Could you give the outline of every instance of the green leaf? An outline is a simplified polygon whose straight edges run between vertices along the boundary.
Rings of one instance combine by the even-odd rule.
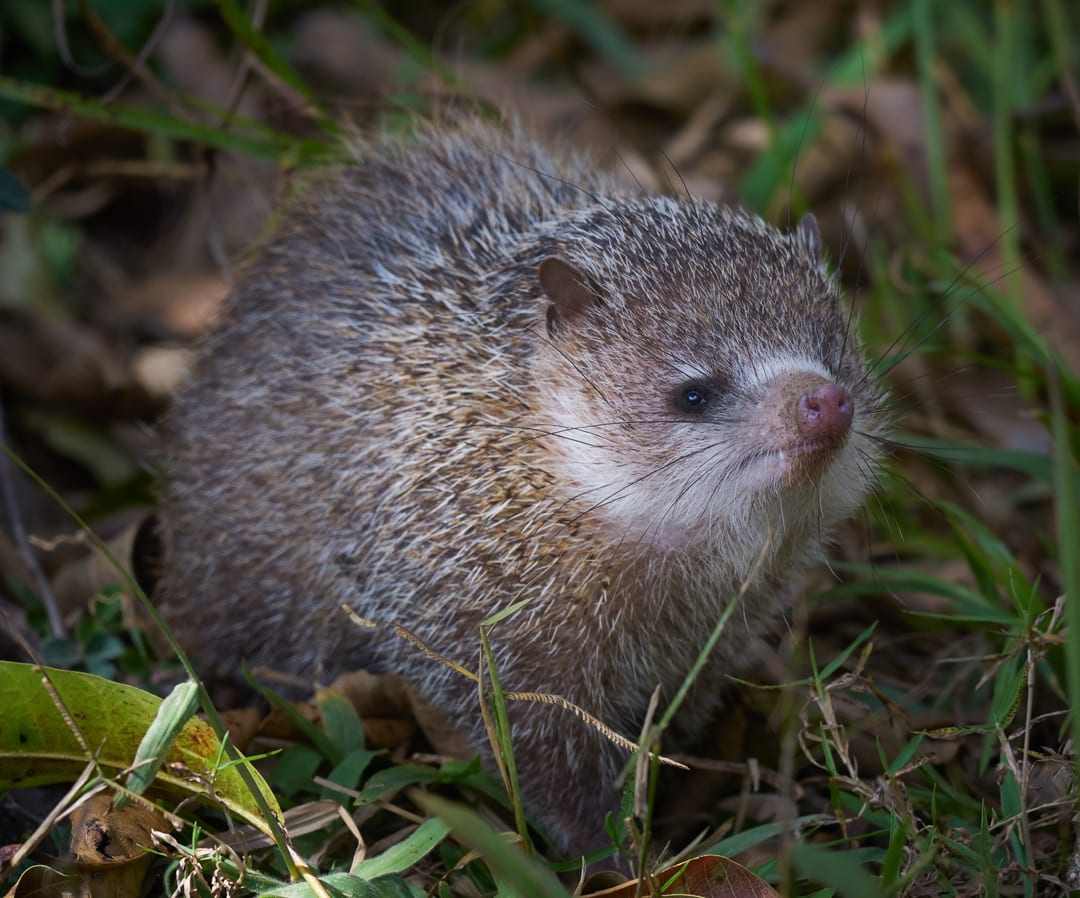
[[[1003,816],[1007,818],[1018,818],[1025,812],[1021,798],[1019,785],[1013,772],[1007,765],[1003,765],[1003,773],[1000,791],[1002,802],[1001,808]]]
[[[364,772],[378,753],[365,749],[358,749],[349,753],[327,776],[327,780],[350,791],[355,790],[359,784]],[[344,802],[346,798],[344,793],[327,787],[323,790],[322,797]]]
[[[0,660],[0,790],[24,788],[76,780],[90,762],[89,750],[107,777],[132,766],[141,741],[156,719],[162,699],[135,688],[83,673],[46,668]],[[268,827],[234,764],[220,767],[221,745],[208,723],[192,718],[182,728],[154,779],[154,786],[222,805],[266,835]],[[269,785],[250,769],[263,799],[275,815],[281,812]],[[46,676],[88,747],[84,749],[44,683]]]
[[[320,884],[332,898],[381,898],[383,892],[371,881],[346,873],[333,873],[318,878]],[[282,884],[277,886],[260,888],[256,893],[261,898],[320,898],[306,881],[302,880],[294,883]]]
[[[378,856],[365,859],[352,870],[352,874],[369,879],[405,871],[415,865],[434,849],[446,836],[449,832],[448,824],[437,818],[428,819],[403,841],[392,846]]]
[[[835,888],[838,895],[848,898],[881,898],[882,892],[880,881],[868,872],[859,858],[859,853],[852,851],[830,850],[808,843],[797,843],[793,852],[794,866],[800,875]]]
[[[366,749],[362,722],[354,706],[343,694],[332,689],[324,689],[319,691],[316,697],[316,703],[319,708],[323,729],[335,750],[334,761],[339,764],[349,753]]]
[[[888,771],[889,775],[897,775],[901,769],[911,761],[923,739],[922,734],[917,734],[902,748],[888,767]]]
[[[771,823],[756,826],[723,839],[701,852],[703,854],[712,854],[730,857],[734,857],[743,852],[762,843],[775,838],[787,830],[787,824]],[[801,830],[811,823],[819,822],[827,825],[833,818],[827,815],[813,815],[795,819],[793,827]]]
[[[867,627],[844,649],[842,653],[827,664],[820,673],[819,679],[823,681],[830,679],[837,670],[839,670],[856,649],[869,639],[877,627],[877,621]]]
[[[485,860],[505,895],[527,896],[527,898],[568,898],[567,891],[550,871],[525,855],[520,847],[507,841],[506,837],[493,831],[476,813],[465,807],[427,793],[419,793],[414,796],[416,803],[448,824],[451,830],[459,840],[479,853]]]
[[[882,866],[881,876],[883,884],[892,885],[899,879],[905,853],[910,848],[909,835],[909,826],[906,819],[898,816],[892,818],[887,851]]]
[[[408,786],[434,783],[439,777],[438,771],[429,766],[419,765],[400,765],[381,770],[371,776],[356,799],[358,804],[369,803],[378,799],[390,797]]]
[[[301,744],[290,746],[279,755],[269,775],[269,780],[277,791],[286,796],[292,796],[305,790],[311,790],[314,777],[326,756],[310,746]]]
[[[1019,654],[1001,664],[994,678],[993,697],[991,707],[991,721],[994,726],[1004,729],[1010,725],[1015,716],[1020,705],[1021,693],[1027,678],[1026,655]]]
[[[188,680],[178,684],[159,706],[154,718],[139,744],[134,761],[134,767],[126,782],[126,787],[136,794],[142,794],[152,783],[177,738],[198,708],[199,688],[197,683]],[[115,799],[114,808],[119,809],[131,799],[122,794]]]

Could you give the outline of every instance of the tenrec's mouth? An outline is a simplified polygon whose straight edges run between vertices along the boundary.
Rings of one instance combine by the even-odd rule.
[[[832,440],[804,441],[777,449],[763,449],[746,456],[739,465],[738,471],[753,470],[766,482],[784,488],[799,485],[807,485],[821,476],[838,453],[843,449],[847,442],[846,438],[841,441]]]

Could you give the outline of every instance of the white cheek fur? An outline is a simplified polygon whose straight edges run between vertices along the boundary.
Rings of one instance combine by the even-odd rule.
[[[584,406],[578,390],[561,385],[546,394],[544,406],[559,464],[555,479],[562,484],[565,499],[580,506],[583,515],[621,541],[645,545],[664,554],[679,555],[705,543],[725,546],[723,565],[736,576],[748,574],[766,544],[778,547],[789,533],[813,527],[824,540],[834,523],[851,515],[872,484],[870,459],[876,454],[869,440],[854,431],[817,478],[806,484],[782,487],[791,460],[781,451],[763,455],[751,436],[757,416],[770,412],[764,400],[743,411],[744,421],[727,426],[706,422],[638,424],[601,417],[604,405]],[[764,395],[766,385],[783,377],[808,376],[831,381],[830,372],[819,362],[804,356],[777,356],[749,368],[740,385],[740,393]],[[637,447],[628,454],[627,443]]]

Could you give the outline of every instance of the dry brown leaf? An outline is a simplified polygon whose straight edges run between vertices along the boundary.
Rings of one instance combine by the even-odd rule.
[[[376,675],[363,670],[358,670],[340,676],[333,681],[330,688],[340,693],[350,701],[361,717],[411,717],[412,713],[407,686],[400,676],[392,675]]]
[[[680,42],[655,47],[644,55],[648,74],[637,83],[622,85],[629,92],[618,100],[624,103],[646,103],[681,117],[690,115],[705,102],[719,98],[730,104],[741,87],[734,69],[718,51],[715,41],[708,39],[695,44]]]
[[[172,395],[186,377],[194,356],[191,349],[176,347],[163,347],[151,346],[137,350],[133,355],[131,361],[131,371],[132,377],[148,395],[158,399],[165,399]]]
[[[880,77],[865,86],[832,88],[823,91],[822,102],[824,107],[845,112],[863,121],[869,136],[873,136],[883,141],[906,170],[915,177],[918,184],[926,187],[925,146],[924,118],[918,85],[908,78]]]
[[[769,20],[759,44],[758,56],[764,68],[785,73],[801,82],[821,78],[815,72],[816,61],[822,56],[822,48],[834,42],[839,35],[851,28],[851,8],[842,0],[819,0],[819,2],[790,4],[783,14]],[[773,85],[774,91],[779,94],[778,86]]]
[[[339,676],[330,687],[345,696],[353,705],[362,720],[367,743],[373,748],[393,748],[408,743],[415,734],[418,727],[406,685],[402,679],[395,675],[377,675],[361,670]]]
[[[1041,759],[1033,760],[1027,780],[1027,801],[1030,806],[1048,805],[1053,803],[1068,804],[1069,796],[1075,793],[1075,774],[1073,760],[1060,755],[1052,754]]]
[[[163,816],[140,804],[129,804],[119,810],[114,810],[112,794],[100,793],[78,807],[71,815],[72,830],[70,846],[77,865],[97,869],[116,864],[125,864],[142,858],[152,843],[151,830],[169,831],[170,825]]]
[[[89,898],[91,894],[87,882],[77,877],[43,865],[34,865],[26,870],[8,892],[4,893],[4,898]]]
[[[229,288],[229,283],[221,274],[208,271],[187,271],[182,268],[166,267],[118,291],[111,304],[136,320],[148,320],[149,324],[177,337],[190,338],[199,336],[217,324],[221,307]]]
[[[353,118],[364,100],[372,103],[389,82],[403,55],[396,46],[391,46],[379,37],[366,21],[338,10],[328,9],[314,9],[301,15],[292,29],[292,38],[295,43],[292,53],[298,69],[315,84],[329,83],[349,97],[349,115]]]
[[[260,99],[258,90],[250,85],[239,98],[231,96],[235,83],[236,65],[221,48],[214,34],[209,28],[192,18],[180,15],[172,17],[156,50],[156,56],[169,75],[169,80],[184,92],[226,108],[232,102],[238,104],[229,108],[244,117],[258,118]]]
[[[290,718],[275,706],[261,723],[258,735],[262,738],[293,741],[303,738],[300,732]],[[293,709],[305,719],[313,723],[319,720],[318,709],[311,701],[290,703]]]
[[[140,804],[130,804],[119,810],[112,809],[112,795],[101,793],[77,808],[71,815],[72,830],[70,848],[75,860],[76,870],[84,877],[94,898],[138,898],[142,893],[142,883],[148,866],[158,856],[147,851],[153,844],[151,830],[169,831],[170,827],[163,816]]]
[[[392,748],[407,745],[416,733],[419,725],[413,720],[409,720],[389,718],[370,718],[364,717],[363,724],[366,744],[370,747],[375,749]]]
[[[229,735],[229,741],[241,751],[246,751],[247,747],[259,732],[263,716],[257,708],[251,707],[229,709],[219,712],[222,723]]]
[[[106,541],[105,546],[112,557],[91,544],[87,544],[85,554],[63,565],[54,575],[51,586],[63,613],[85,606],[88,600],[107,587],[120,586],[124,595],[130,597],[131,592],[126,579],[131,576],[133,551],[139,531],[150,512],[145,512],[129,522],[121,531]],[[122,564],[122,569],[118,569],[114,560]]]
[[[667,894],[700,898],[778,898],[778,893],[762,879],[743,866],[727,858],[711,855],[702,855],[652,874],[652,880]],[[641,885],[636,879],[615,887],[589,893],[589,898],[636,898],[642,892]],[[643,893],[649,894],[650,890],[646,888]]]
[[[97,331],[79,322],[61,317],[30,313],[21,326],[0,326],[0,380],[16,392],[43,403],[89,408],[99,407],[104,398],[131,389],[125,367],[114,347]]]

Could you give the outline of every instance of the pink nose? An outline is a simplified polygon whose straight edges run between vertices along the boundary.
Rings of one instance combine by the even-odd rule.
[[[796,419],[799,432],[804,438],[816,440],[829,441],[840,440],[846,435],[852,423],[854,412],[854,401],[844,387],[834,383],[826,383],[802,395],[797,402]]]

